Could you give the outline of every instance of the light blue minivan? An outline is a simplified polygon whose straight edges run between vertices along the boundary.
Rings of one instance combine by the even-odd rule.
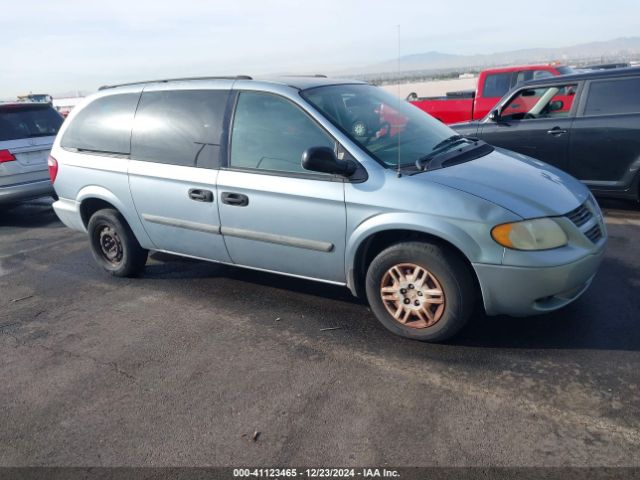
[[[492,147],[477,139],[465,138],[408,103],[366,83],[315,77],[293,77],[259,80],[243,77],[164,80],[105,87],[74,109],[58,134],[48,163],[58,199],[53,208],[66,226],[87,232],[94,257],[105,270],[118,277],[140,274],[151,250],[346,286],[355,295],[366,298],[377,318],[393,333],[420,340],[438,341],[451,337],[465,324],[479,298],[488,314],[529,315],[553,311],[578,298],[591,284],[605,251],[606,232],[600,208],[585,186],[560,170],[522,155]]]

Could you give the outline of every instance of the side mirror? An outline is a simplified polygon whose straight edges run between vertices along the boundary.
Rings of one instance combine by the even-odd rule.
[[[339,160],[336,156],[334,150],[329,147],[310,147],[302,153],[301,164],[303,168],[310,171],[347,176],[352,175],[356,170],[356,166],[355,162],[348,160]]]
[[[490,112],[488,117],[490,121],[494,122],[498,122],[500,119],[500,115],[499,110],[495,109]]]

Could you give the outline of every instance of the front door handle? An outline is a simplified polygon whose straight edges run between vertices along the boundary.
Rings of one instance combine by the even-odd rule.
[[[548,134],[555,136],[559,136],[564,134],[568,132],[567,131],[566,129],[561,129],[561,128],[556,126],[556,127],[553,128],[547,131],[547,135]]]
[[[222,199],[222,203],[233,206],[247,206],[249,203],[249,199],[246,195],[237,193],[227,192],[223,192],[221,197]]]
[[[213,202],[213,194],[211,191],[202,189],[189,189],[188,194],[189,198],[196,201],[205,202]]]

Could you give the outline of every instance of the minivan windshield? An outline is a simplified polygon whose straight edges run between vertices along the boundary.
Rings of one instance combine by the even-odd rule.
[[[411,104],[377,87],[361,84],[345,84],[329,86],[315,87],[302,91],[302,96],[354,141],[385,166],[392,168],[396,167],[415,166],[417,160],[432,152],[435,148],[440,149],[446,140],[456,135],[455,131]]]

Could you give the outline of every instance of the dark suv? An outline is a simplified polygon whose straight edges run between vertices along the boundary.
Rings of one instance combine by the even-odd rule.
[[[451,125],[462,135],[478,137],[493,145],[506,148],[544,161],[566,171],[582,181],[597,195],[639,200],[640,168],[640,68],[626,68],[547,78],[521,84],[509,92],[482,121]]]

